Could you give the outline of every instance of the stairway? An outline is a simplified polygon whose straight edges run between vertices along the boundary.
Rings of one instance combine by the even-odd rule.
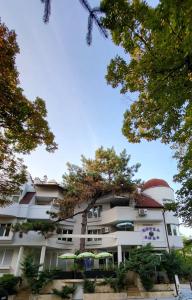
[[[30,290],[28,289],[23,289],[19,291],[18,292],[16,296],[15,300],[29,300],[30,298]]]

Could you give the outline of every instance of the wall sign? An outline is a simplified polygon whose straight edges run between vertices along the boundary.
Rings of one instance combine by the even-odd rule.
[[[146,226],[141,229],[141,230],[143,234],[143,240],[147,241],[151,241],[160,240],[160,236],[161,234],[160,229],[159,227],[151,226]]]

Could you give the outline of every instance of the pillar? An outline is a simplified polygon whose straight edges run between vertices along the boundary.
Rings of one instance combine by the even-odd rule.
[[[39,271],[43,271],[44,263],[45,258],[46,246],[42,246],[41,250],[40,259],[40,265],[42,266],[39,267]]]
[[[19,276],[20,274],[20,270],[21,262],[24,250],[24,247],[22,246],[20,246],[18,255],[16,265],[14,274],[15,276]]]
[[[174,275],[175,277],[175,282],[177,287],[178,293],[180,290],[180,284],[178,275]]]
[[[118,258],[118,266],[122,261],[122,246],[120,245],[117,246]]]

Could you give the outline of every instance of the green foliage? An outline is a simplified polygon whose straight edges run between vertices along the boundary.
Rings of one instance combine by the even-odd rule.
[[[182,255],[183,263],[183,277],[190,281],[192,281],[192,239],[188,238],[184,238],[183,241],[184,246],[182,250],[177,251],[177,252],[181,257]]]
[[[57,224],[55,223],[44,221],[32,221],[34,222],[29,221],[27,222],[21,223],[17,223],[13,226],[13,230],[16,232],[20,232],[21,237],[22,235],[22,233],[27,233],[30,231],[35,231],[42,235],[46,238],[57,229]]]
[[[26,180],[26,169],[21,159],[17,159],[16,154],[19,153],[29,153],[39,145],[45,144],[47,151],[53,151],[58,147],[54,141],[54,135],[50,130],[46,119],[47,115],[47,112],[44,100],[38,97],[33,101],[29,100],[24,94],[19,82],[19,73],[16,67],[16,56],[19,52],[19,47],[16,40],[16,34],[13,30],[9,30],[6,25],[0,22],[0,43],[1,47],[0,66],[0,150],[0,193],[1,197],[0,201],[0,205],[5,205],[10,203],[7,197],[17,193],[20,187]]]
[[[95,291],[96,282],[94,281],[89,280],[86,278],[85,277],[83,285],[83,289],[84,293],[94,293]]]
[[[149,243],[148,245],[135,249],[130,252],[130,256],[129,260],[126,261],[126,265],[125,266],[127,270],[133,271],[137,273],[140,277],[141,280],[144,287],[147,291],[152,289],[154,282],[153,278],[155,273],[156,267],[160,265],[160,261],[158,257],[152,252],[153,248]]]
[[[82,221],[81,234],[85,234],[87,225],[87,215],[91,208],[93,208],[99,198],[108,194],[124,194],[122,193],[130,194],[134,192],[136,188],[136,184],[139,181],[134,179],[134,176],[141,164],[136,164],[130,167],[130,157],[124,149],[120,154],[117,154],[113,148],[104,149],[102,146],[95,151],[95,157],[91,159],[86,158],[82,155],[81,159],[82,165],[78,166],[69,163],[67,164],[68,170],[63,176],[64,196],[62,200],[58,200],[61,210],[57,213],[50,213],[51,217],[62,220],[69,218],[74,216],[74,207],[78,204],[83,203],[87,203],[85,209],[76,213],[77,214],[82,214]],[[82,238],[80,244],[80,250],[83,251],[85,247],[85,239]]]
[[[113,292],[119,292],[124,291],[127,283],[126,278],[126,273],[127,273],[126,269],[125,269],[123,264],[120,264],[115,270],[115,277],[112,277],[104,278],[104,281],[101,283],[102,285],[109,284],[112,289],[115,291]]]
[[[18,283],[22,280],[21,279],[20,277],[17,277],[11,274],[5,274],[1,277],[0,278],[0,289],[1,289],[7,292],[9,294],[7,295],[12,295],[17,293],[17,287]]]
[[[53,280],[55,273],[55,269],[52,273],[52,271],[40,271],[39,273],[39,269],[41,266],[40,264],[34,263],[34,259],[32,254],[30,254],[26,256],[22,264],[23,277],[26,278],[28,284],[31,290],[32,294],[39,294],[42,288],[48,283]]]
[[[178,194],[178,198],[180,202],[179,214],[188,225],[192,225],[192,137],[192,104],[191,100],[192,96],[192,54],[191,50],[192,36],[191,13],[191,1],[174,1],[160,0],[157,6],[152,8],[146,1],[108,0],[101,1],[101,8],[105,13],[103,20],[103,25],[110,30],[113,42],[124,49],[125,54],[123,57],[117,56],[110,61],[106,77],[107,82],[115,88],[120,86],[120,92],[124,94],[129,92],[134,93],[132,101],[124,115],[123,133],[130,142],[137,143],[144,139],[148,141],[160,139],[162,143],[169,144],[175,149],[175,157],[178,162],[178,174],[174,177],[175,181],[180,182],[182,186]]]
[[[62,299],[70,299],[70,295],[74,293],[75,289],[75,287],[73,286],[64,286],[63,285],[62,290],[54,289],[52,290],[54,295],[56,295]]]
[[[164,252],[164,253],[161,260],[161,266],[167,273],[168,277],[171,282],[173,282],[175,274],[186,277],[190,277],[192,274],[192,263],[188,264],[183,255],[177,251],[175,250],[171,250],[170,253],[166,252]]]

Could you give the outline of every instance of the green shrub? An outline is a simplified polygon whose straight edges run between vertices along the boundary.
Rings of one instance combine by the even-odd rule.
[[[21,278],[19,277],[17,277],[11,274],[5,274],[1,277],[0,278],[0,287],[1,289],[6,291],[9,294],[7,295],[11,295],[16,294],[16,287],[19,282],[20,282]]]
[[[89,280],[85,278],[84,280],[83,289],[84,293],[93,293],[95,292],[95,288],[96,282],[94,281]]]
[[[147,244],[148,245],[135,249],[133,249],[130,253],[129,261],[128,259],[126,262],[126,266],[124,267],[128,270],[136,272],[140,277],[142,283],[144,287],[147,291],[151,290],[154,284],[154,276],[156,268],[160,265],[160,261],[158,256],[153,253],[153,249],[151,245]]]
[[[145,288],[146,291],[148,291],[152,290],[154,283],[154,281],[152,277],[145,275],[141,276],[140,274],[140,278],[144,288]]]
[[[74,290],[75,292],[75,287],[73,286],[66,286],[62,287],[62,290],[54,289],[52,290],[54,295],[55,295],[61,298],[62,299],[70,299],[70,295],[73,294]]]
[[[192,268],[192,264],[190,267],[189,261],[187,264],[184,258],[180,253],[173,249],[169,252],[164,251],[161,261],[161,267],[166,271],[170,282],[174,282],[174,278],[175,274],[182,276],[185,276],[187,273],[190,274],[190,269]],[[192,275],[192,270],[191,273]]]
[[[30,254],[26,256],[22,264],[23,277],[26,278],[28,284],[31,290],[32,294],[39,294],[41,289],[48,283],[54,279],[56,272],[55,270],[51,271],[46,270],[44,271],[40,271],[39,273],[39,267],[42,265],[34,263],[34,259],[32,254]]]
[[[105,278],[104,281],[99,284],[100,285],[104,285],[109,284],[110,286],[114,291],[115,292],[120,292],[124,290],[126,286],[126,273],[127,273],[123,265],[124,264],[120,264],[120,266],[116,268],[115,272],[115,276],[114,278],[112,277]]]

